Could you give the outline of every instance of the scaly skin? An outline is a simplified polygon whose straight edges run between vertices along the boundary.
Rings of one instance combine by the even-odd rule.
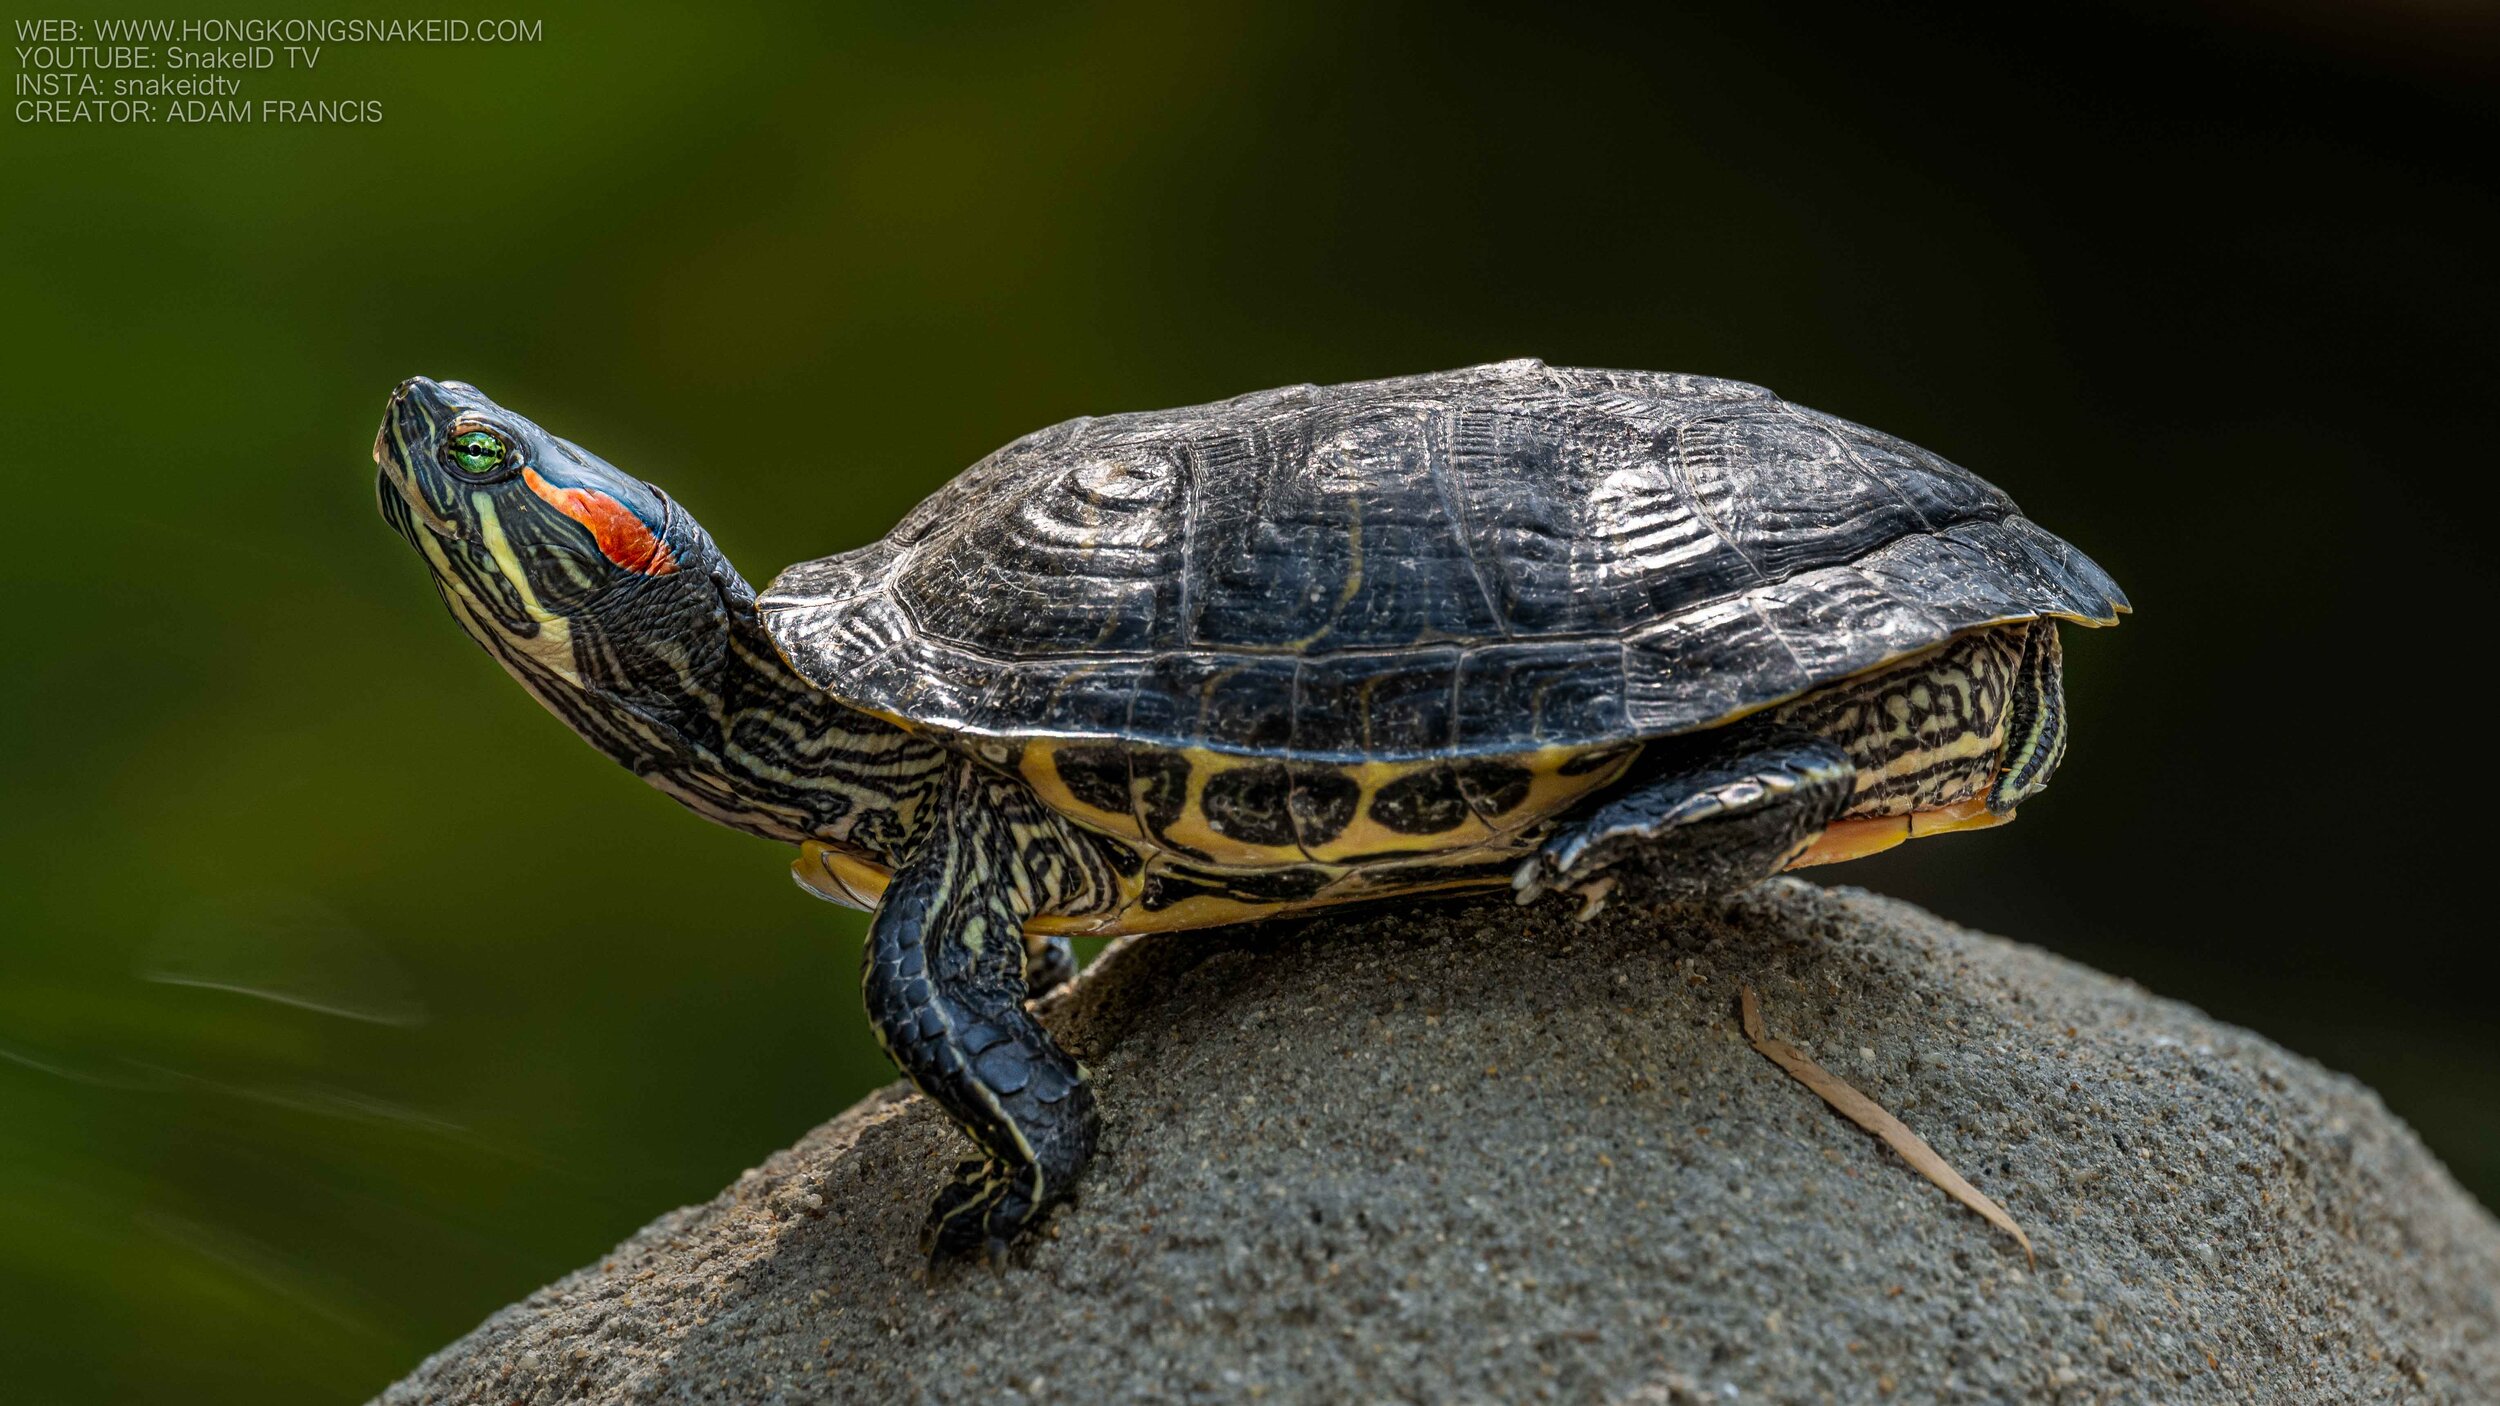
[[[1042,910],[1100,903],[1113,879],[1098,853],[1020,785],[964,761],[955,769],[917,843],[902,857],[868,933],[864,983],[868,1012],[889,1054],[918,1088],[936,1101],[974,1138],[988,1160],[959,1169],[958,1183],[938,1199],[925,1244],[936,1260],[976,1251],[998,1261],[1027,1223],[1065,1192],[1092,1153],[1095,1137],[1094,1097],[1075,1062],[1056,1047],[1027,1010],[1025,922]]]

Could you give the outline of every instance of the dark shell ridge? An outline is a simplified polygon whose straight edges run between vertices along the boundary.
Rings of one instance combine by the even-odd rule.
[[[2103,625],[2127,607],[2115,583],[2081,552],[2031,523],[1991,484],[1927,451],[1740,383],[1695,376],[1556,368],[1523,360],[1397,380],[1273,390],[1207,406],[1068,421],[1007,444],[928,498],[879,543],[786,569],[760,602],[770,632],[796,669],[837,696],[941,733],[1104,738],[1331,761],[1487,754],[1662,736],[1710,726],[1991,623],[2046,616]]]

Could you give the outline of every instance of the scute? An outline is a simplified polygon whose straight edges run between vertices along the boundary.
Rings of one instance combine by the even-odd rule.
[[[1758,387],[1704,377],[1554,368],[1523,361],[1386,381],[1269,391],[1213,405],[1064,422],[1005,446],[931,496],[880,543],[785,570],[760,602],[769,630],[795,669],[839,697],[936,733],[1097,739],[1320,762],[1484,756],[1654,737],[1706,727],[1988,624],[2044,616],[2107,624],[2127,602],[2104,572],[1977,476],[1903,441],[1783,401]],[[1298,788],[1289,809],[1327,808]]]

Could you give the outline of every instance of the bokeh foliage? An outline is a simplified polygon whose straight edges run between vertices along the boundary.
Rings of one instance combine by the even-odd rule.
[[[987,448],[1059,417],[1516,356],[1735,375],[1909,437],[1980,469],[2114,570],[2143,613],[2123,631],[2069,641],[2079,738],[2069,772],[2021,824],[1835,873],[2139,978],[2372,1081],[2487,1201],[2500,1193],[2489,961],[2467,886],[2488,828],[2479,754],[2488,637],[2494,200],[2449,154],[2490,149],[2489,84],[2421,33],[2356,42],[2117,11],[2067,18],[2053,40],[1880,7],[1525,21],[1531,7],[944,6],[553,5],[536,47],[331,50],[316,80],[269,76],[265,92],[381,98],[378,127],[10,128],[0,135],[0,407],[8,509],[0,768],[0,1351],[18,1400],[333,1401],[373,1390],[485,1314],[733,1175],[888,1076],[853,996],[859,920],[800,896],[771,847],[700,824],[572,740],[456,634],[372,509],[367,445],[386,390],[408,373],[458,376],[671,489],[751,574],[862,541]]]

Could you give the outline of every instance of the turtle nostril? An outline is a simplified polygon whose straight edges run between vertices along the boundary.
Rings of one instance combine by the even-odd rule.
[[[445,394],[447,388],[461,383],[442,383],[423,376],[415,376],[402,381],[394,390],[390,403],[393,410],[411,406],[430,411],[441,409],[451,404],[452,398]]]

